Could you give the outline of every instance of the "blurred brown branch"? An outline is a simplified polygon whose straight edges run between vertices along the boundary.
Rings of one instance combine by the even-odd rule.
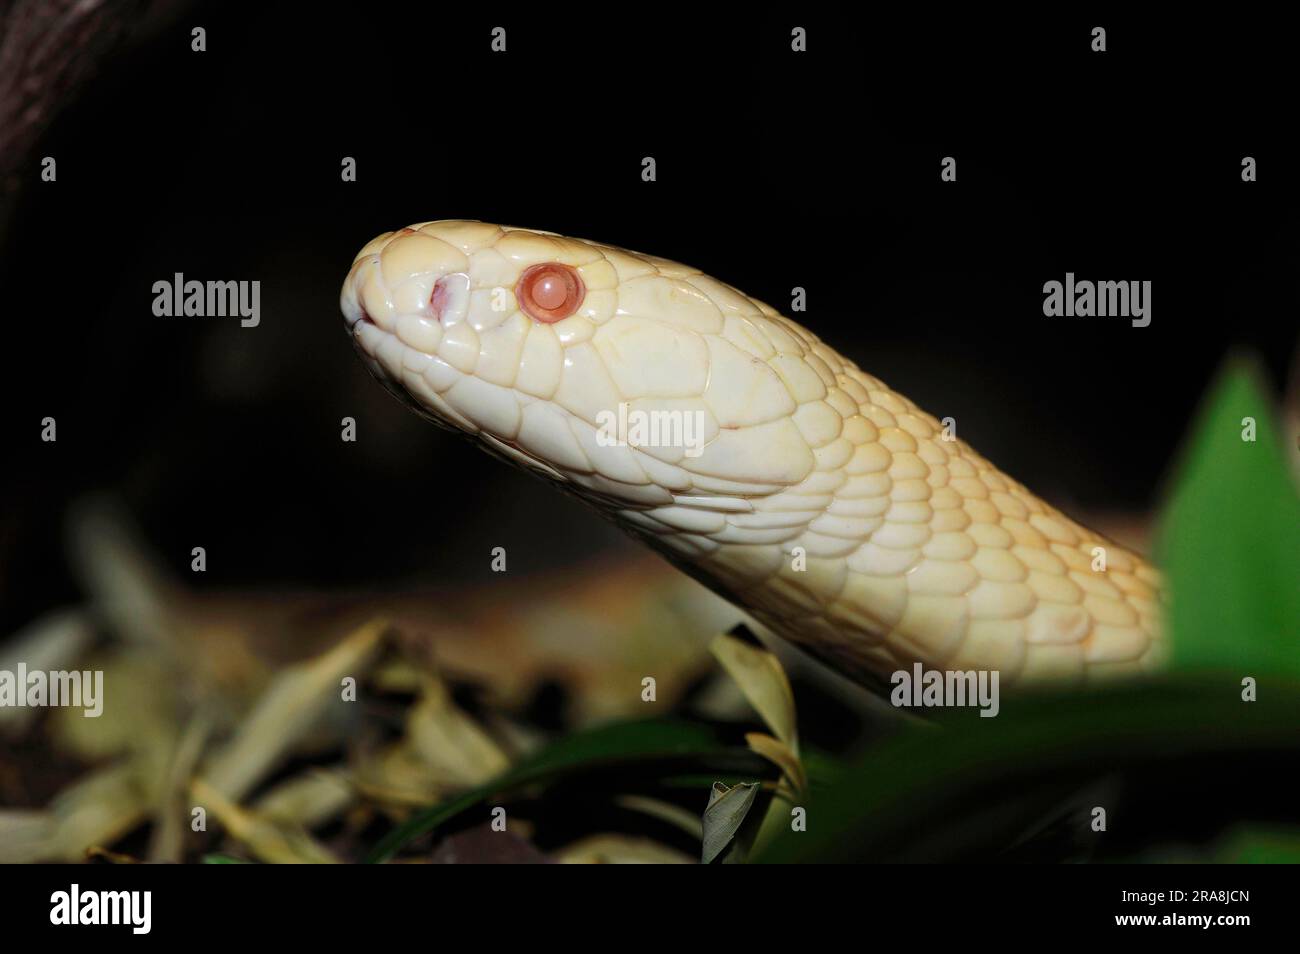
[[[148,11],[150,0],[12,0],[0,4],[0,179],[6,194],[16,190],[16,174],[44,129],[77,89]]]

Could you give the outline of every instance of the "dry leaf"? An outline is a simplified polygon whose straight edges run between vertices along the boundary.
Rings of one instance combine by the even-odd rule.
[[[385,620],[375,620],[364,625],[326,653],[307,662],[290,667],[276,677],[231,741],[209,762],[204,771],[204,779],[214,789],[233,801],[241,799],[307,735],[317,729],[332,706],[355,705],[342,699],[342,679],[350,676],[361,682],[388,627]]]
[[[92,605],[106,619],[118,638],[157,647],[171,646],[175,631],[169,607],[178,590],[138,540],[119,504],[105,496],[94,496],[78,501],[70,508],[66,531],[69,560],[82,587],[90,594]]]
[[[274,821],[295,823],[309,830],[333,820],[354,803],[357,794],[341,768],[329,769],[311,769],[274,787],[254,803],[253,808],[258,814]]]
[[[57,745],[87,762],[100,762],[126,753],[137,753],[149,764],[141,768],[163,771],[170,759],[178,732],[176,721],[180,703],[177,697],[174,674],[157,655],[132,648],[96,654],[85,660],[85,668],[103,673],[103,707],[99,717],[87,718],[79,707],[61,707],[51,712],[50,732]]]
[[[0,809],[0,864],[24,864],[45,860],[51,857],[49,845],[54,825],[54,819],[51,813],[43,811]]]
[[[52,826],[44,858],[71,861],[83,860],[87,849],[96,846],[111,845],[146,819],[153,801],[147,785],[140,778],[138,766],[128,760],[91,773],[58,794],[50,806]]]
[[[74,664],[93,641],[94,629],[86,613],[79,609],[65,609],[43,615],[26,626],[4,643],[4,651],[0,658],[0,671],[15,672],[20,662],[24,663],[28,672],[78,669]],[[39,710],[29,707],[7,707],[0,707],[0,727],[15,733],[22,731]],[[76,709],[76,715],[83,716],[82,710]]]
[[[794,752],[798,752],[796,712],[793,691],[779,660],[772,652],[724,632],[717,636],[709,646],[712,652],[777,738],[783,742]]]
[[[762,733],[747,733],[745,739],[751,750],[771,761],[778,766],[789,783],[796,798],[802,798],[807,791],[807,779],[805,771],[799,758],[791,749],[778,739]]]
[[[407,739],[412,751],[446,785],[453,787],[470,787],[484,783],[504,772],[509,767],[509,760],[487,733],[472,719],[455,705],[445,684],[437,678],[425,675],[420,699],[407,718]]]
[[[189,786],[212,726],[212,719],[206,711],[201,711],[189,721],[177,744],[155,810],[148,857],[152,863],[176,863],[182,861],[186,832],[185,822],[189,816],[187,801]]]
[[[192,786],[192,794],[196,801],[212,813],[230,836],[244,845],[260,860],[270,863],[339,863],[337,858],[299,826],[289,822],[276,821],[238,806],[202,780],[196,780]]]

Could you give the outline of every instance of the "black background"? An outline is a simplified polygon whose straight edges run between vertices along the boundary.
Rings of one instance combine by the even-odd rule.
[[[536,890],[543,880],[554,885],[555,868],[531,877],[529,868],[456,866],[445,873],[422,869],[423,879],[408,876],[404,867],[297,868],[289,879],[272,866],[99,866],[30,869],[5,898],[15,915],[5,927],[11,938],[130,944],[182,942],[193,937],[197,924],[221,938],[290,938],[293,942],[374,945],[380,931],[430,936],[450,925],[463,932],[488,929],[494,941],[527,943],[571,941],[575,922],[657,938],[699,928],[699,911],[678,901],[679,881],[657,882],[653,869],[625,876],[571,869],[572,889],[557,902],[556,892]],[[1286,942],[1294,880],[1287,866],[1235,866],[1230,869],[1174,864],[1142,869],[1116,865],[1063,865],[1046,878],[1040,866],[1000,866],[994,871],[962,865],[892,865],[886,877],[830,876],[809,880],[799,868],[768,869],[750,881],[715,879],[708,888],[714,897],[734,901],[720,917],[729,935],[746,944],[770,941],[772,918],[756,915],[756,897],[768,902],[769,909],[805,913],[830,928],[854,926],[880,941],[904,943],[950,938],[963,942],[1015,938],[1122,936],[1144,939],[1168,936],[1181,948],[1198,935],[1224,949],[1244,939]],[[83,891],[151,890],[151,934],[136,936],[125,926],[53,926],[48,923],[51,893],[68,890],[74,879]],[[1115,915],[1206,915],[1250,917],[1250,925],[1199,927],[1116,926]],[[1246,891],[1250,899],[1232,904],[1123,902],[1124,892],[1168,893],[1177,890],[1190,899],[1193,891]],[[219,924],[211,925],[210,905],[222,904]],[[503,917],[502,897],[511,907]]]
[[[634,546],[570,500],[409,415],[369,378],[344,333],[336,296],[354,253],[375,234],[426,219],[464,217],[555,230],[685,261],[787,311],[793,285],[808,288],[807,326],[845,354],[937,415],[957,417],[959,433],[1007,471],[1065,508],[1148,510],[1216,366],[1238,344],[1261,355],[1278,391],[1296,345],[1297,186],[1290,132],[1295,116],[1288,34],[1275,25],[1202,20],[1137,22],[1120,16],[950,16],[929,9],[915,21],[804,8],[705,14],[702,6],[555,6],[530,16],[477,5],[199,5],[124,49],[61,115],[37,150],[2,244],[4,517],[0,524],[0,633],[77,594],[66,569],[60,532],[69,500],[106,487],[125,500],[166,562],[184,572],[192,545],[208,548],[207,585],[354,587],[487,578],[490,547],[507,546],[513,573]],[[1153,324],[1141,330],[1120,319],[1044,319],[1041,286],[1069,270],[1081,278],[1152,281]],[[151,285],[180,271],[188,278],[262,281],[262,325],[244,330],[236,319],[155,318]],[[57,183],[39,182],[40,155],[58,159]],[[808,53],[789,51],[793,25],[808,27]],[[1092,26],[1108,27],[1108,52],[1089,51]],[[508,53],[490,52],[490,29],[508,28]],[[940,158],[957,157],[958,182],[940,182]],[[341,417],[358,419],[359,442],[339,440]],[[1242,156],[1257,158],[1260,182],[1241,182]],[[207,28],[207,53],[190,51],[191,26]],[[357,158],[358,182],[340,181],[341,157]],[[58,443],[40,441],[40,420],[58,419]],[[641,181],[641,157],[656,157],[658,182]]]

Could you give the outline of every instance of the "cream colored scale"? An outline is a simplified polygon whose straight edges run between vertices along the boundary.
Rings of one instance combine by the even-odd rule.
[[[490,450],[565,485],[777,632],[865,683],[919,661],[931,668],[999,669],[1003,683],[1052,677],[1079,680],[1152,669],[1163,657],[1158,573],[1140,556],[1075,523],[997,469],[913,403],[832,350],[799,324],[700,271],[663,259],[553,234],[465,221],[440,221],[385,234],[361,249],[344,284],[340,302],[351,332],[373,371],[436,421],[472,434]],[[610,419],[636,420],[634,412],[697,425],[689,437],[650,446],[611,442]]]

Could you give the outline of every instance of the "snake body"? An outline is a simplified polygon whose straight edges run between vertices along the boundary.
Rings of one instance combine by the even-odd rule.
[[[469,435],[490,451],[561,484],[770,628],[859,682],[874,685],[903,667],[997,670],[1003,684],[1049,678],[1083,681],[1150,670],[1165,657],[1159,573],[1141,557],[1071,520],[1004,474],[929,414],[830,348],[798,323],[701,271],[661,258],[545,232],[467,221],[435,221],[380,235],[359,251],[343,287],[340,303],[355,343],[376,376],[424,416]],[[696,442],[610,442],[609,421],[633,420],[633,412],[663,412],[697,424]]]

